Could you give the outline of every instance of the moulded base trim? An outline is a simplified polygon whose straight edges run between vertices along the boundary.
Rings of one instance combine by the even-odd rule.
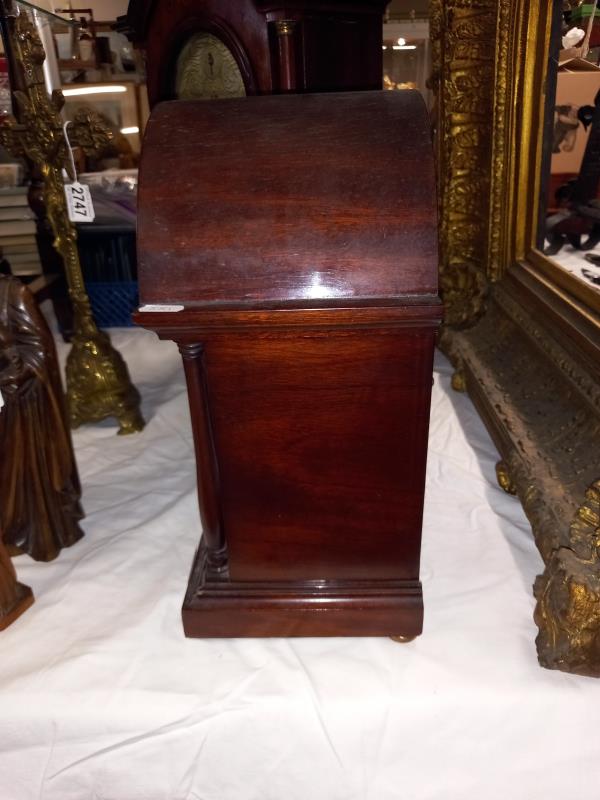
[[[196,556],[182,610],[184,632],[187,637],[228,637],[359,636],[414,637],[422,633],[423,613],[422,587],[419,581],[395,580],[365,580],[278,582],[229,581],[227,576],[213,577],[207,574],[205,549],[201,547]]]

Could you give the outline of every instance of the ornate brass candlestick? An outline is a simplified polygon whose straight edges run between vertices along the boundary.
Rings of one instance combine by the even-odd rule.
[[[69,293],[74,313],[74,334],[66,368],[67,396],[72,427],[114,416],[119,422],[119,435],[141,430],[145,425],[141,415],[139,394],[131,382],[125,362],[112,345],[107,334],[97,328],[83,281],[77,246],[75,226],[69,221],[62,177],[63,168],[75,180],[60,112],[64,104],[62,92],[55,90],[49,98],[43,76],[44,50],[36,29],[28,14],[15,10],[11,0],[3,0],[3,30],[11,57],[11,65],[17,73],[13,78],[16,120],[6,120],[0,127],[0,143],[15,156],[26,158],[41,170],[44,181],[43,195],[47,216],[55,236],[54,245],[63,258]],[[98,115],[91,112],[80,112],[68,128],[71,143],[80,146],[88,156],[98,152],[110,141],[111,134]]]

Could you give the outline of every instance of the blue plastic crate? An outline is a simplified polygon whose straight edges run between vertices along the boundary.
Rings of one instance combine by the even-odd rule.
[[[100,328],[119,327],[128,327],[133,325],[131,317],[132,313],[138,306],[138,286],[137,281],[127,282],[86,282],[87,291],[96,323]]]

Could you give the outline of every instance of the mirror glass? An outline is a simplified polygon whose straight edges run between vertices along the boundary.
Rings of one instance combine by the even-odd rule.
[[[418,3],[407,13],[406,4],[397,1],[390,3],[386,11],[383,27],[383,88],[387,90],[418,89],[422,94],[430,109],[434,97],[426,84],[431,73],[431,56],[430,52],[428,8],[427,4]]]
[[[573,293],[600,310],[600,10],[595,3],[564,2],[556,0],[547,86],[547,103],[544,128],[544,161],[541,178],[542,201],[536,246],[559,268]]]

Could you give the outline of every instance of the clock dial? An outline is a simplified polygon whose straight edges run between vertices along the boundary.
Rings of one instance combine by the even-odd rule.
[[[177,60],[175,88],[177,98],[185,100],[204,99],[213,99],[246,96],[246,91],[242,76],[233,54],[221,40],[209,33],[203,32],[192,35],[184,46]]]

